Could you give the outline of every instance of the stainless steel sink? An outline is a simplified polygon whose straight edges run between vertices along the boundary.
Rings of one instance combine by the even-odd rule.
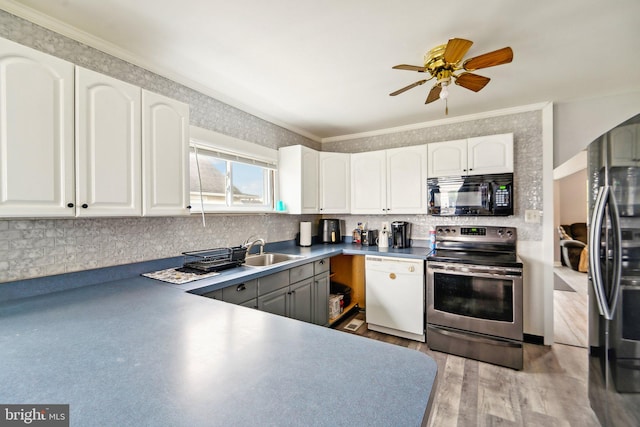
[[[291,255],[287,254],[277,253],[265,253],[257,255],[250,255],[246,257],[244,265],[248,266],[257,267],[263,267],[303,258],[302,256]]]

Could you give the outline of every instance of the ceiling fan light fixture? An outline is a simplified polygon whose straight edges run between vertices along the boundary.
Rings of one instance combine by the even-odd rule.
[[[440,92],[439,97],[441,99],[446,99],[448,96],[447,82],[442,82],[441,86],[442,88]]]

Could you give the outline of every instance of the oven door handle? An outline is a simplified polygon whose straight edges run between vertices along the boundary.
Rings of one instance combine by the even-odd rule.
[[[484,277],[522,277],[522,271],[520,270],[497,269],[493,270],[479,267],[468,266],[468,267],[436,265],[427,263],[427,268],[433,270],[438,270],[453,274],[463,275],[467,275],[470,273]]]
[[[494,346],[499,346],[516,348],[520,348],[521,344],[502,340],[496,338],[490,339],[467,334],[450,331],[435,327],[438,333],[443,335],[452,337],[456,338],[460,338],[469,341],[473,341],[479,343],[488,344]]]

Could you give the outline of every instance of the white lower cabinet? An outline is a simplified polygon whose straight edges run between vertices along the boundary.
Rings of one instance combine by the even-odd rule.
[[[74,150],[74,119],[73,114],[74,92],[74,66],[70,63],[4,39],[0,39],[0,217],[71,217],[75,215]]]

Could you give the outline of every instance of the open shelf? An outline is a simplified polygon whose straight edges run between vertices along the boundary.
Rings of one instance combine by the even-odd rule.
[[[352,312],[354,309],[359,307],[357,302],[353,302],[344,308],[342,313],[336,317],[332,318],[329,319],[329,325],[331,326],[338,322],[343,318]]]

